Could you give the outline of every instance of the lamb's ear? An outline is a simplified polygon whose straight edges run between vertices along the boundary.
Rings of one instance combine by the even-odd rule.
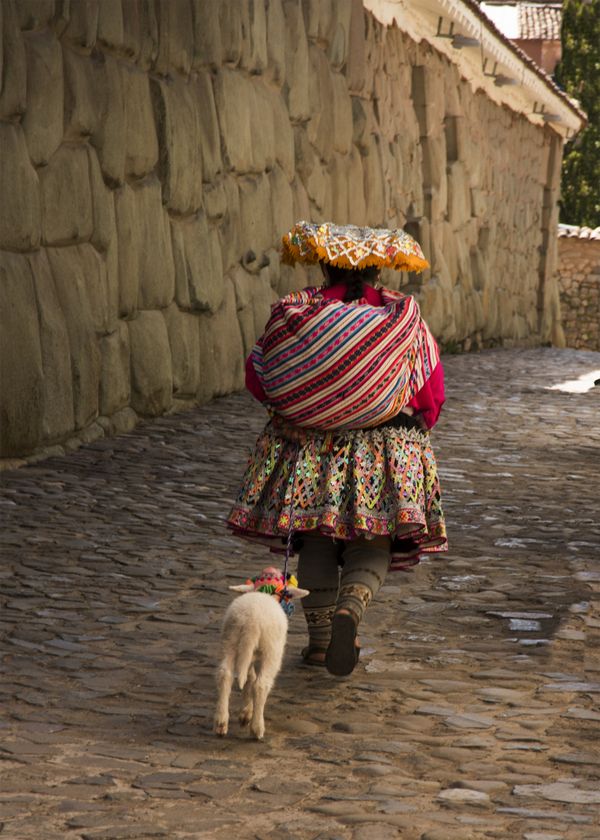
[[[287,590],[293,597],[298,598],[303,598],[310,594],[309,590],[304,589],[293,586],[287,586]]]
[[[255,587],[251,584],[240,584],[238,585],[232,585],[228,587],[231,590],[237,592],[244,593],[252,591]]]

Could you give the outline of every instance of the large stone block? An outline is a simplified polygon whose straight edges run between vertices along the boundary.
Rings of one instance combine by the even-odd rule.
[[[92,322],[95,332],[99,336],[108,334],[116,329],[116,318],[109,317],[107,272],[105,261],[92,245],[86,243],[77,247],[82,271],[86,284],[86,290],[92,314]]]
[[[123,6],[124,49],[127,55],[134,60],[140,69],[148,70],[154,64],[158,51],[159,34],[155,3],[144,0],[128,0]]]
[[[99,409],[102,416],[109,417],[129,404],[131,391],[130,380],[130,358],[129,331],[126,322],[119,321],[114,332],[103,337],[100,341],[101,367],[101,375],[99,397]]]
[[[219,237],[222,256],[223,268],[225,272],[241,258],[240,233],[241,224],[240,217],[240,203],[238,183],[236,177],[230,176],[224,179],[223,186],[226,198],[227,211],[219,226]]]
[[[104,182],[95,150],[91,147],[87,147],[92,207],[93,228],[90,242],[102,253],[108,252],[112,241],[116,236],[114,210],[114,192],[107,187]]]
[[[363,159],[356,147],[353,147],[350,155],[349,164],[348,193],[348,222],[352,224],[362,225],[366,224],[367,216],[364,181]]]
[[[154,69],[158,74],[166,75],[175,70],[186,75],[190,73],[194,51],[194,24],[191,0],[158,0],[156,7],[159,35],[159,47]],[[209,5],[206,10],[207,15],[216,14],[216,8],[213,12]]]
[[[166,323],[162,313],[155,311],[141,311],[134,320],[127,322],[130,339],[131,365],[131,404],[135,411],[144,416],[155,416],[163,413],[171,407],[173,386],[171,354]]]
[[[0,252],[0,286],[2,290],[0,297],[0,380],[2,384],[0,391],[0,452],[2,457],[10,457],[28,453],[41,442],[44,392],[43,371],[37,308],[31,268],[26,256],[4,252]]]
[[[334,10],[334,0],[303,0],[303,8],[307,37],[312,41],[319,41],[328,45],[333,24]]]
[[[349,157],[336,154],[335,153],[330,165],[333,215],[332,216],[333,221],[338,224],[344,224],[348,223],[349,213],[348,204],[349,190],[353,188],[349,181],[349,173],[350,161]]]
[[[93,137],[104,130],[104,118],[114,107],[122,112],[121,91],[120,83],[117,92],[112,84],[103,85],[109,81],[111,67],[117,68],[113,59],[107,59],[108,65],[104,63],[96,65],[87,55],[81,55],[66,47],[63,51],[65,80],[64,99],[64,138],[68,140],[79,140],[89,137]]]
[[[433,190],[439,192],[445,184],[447,164],[445,139],[443,135],[439,135],[434,137],[426,137],[421,140],[422,158],[422,169],[423,185],[425,189]],[[450,164],[449,168],[455,164]]]
[[[2,184],[2,209],[0,213],[0,248],[16,251],[29,251],[39,248],[41,233],[40,191],[37,175],[30,162],[24,134],[21,126],[0,122],[0,184]]]
[[[68,22],[63,34],[64,39],[74,44],[79,49],[90,53],[95,45],[97,36],[100,0],[79,0],[79,2],[68,4]]]
[[[271,78],[277,85],[282,85],[285,80],[286,48],[286,23],[281,0],[269,0],[267,11],[267,43],[268,67]]]
[[[26,108],[26,85],[27,69],[25,51],[16,11],[17,5],[16,0],[5,0],[0,6],[0,118],[14,118],[24,113]]]
[[[27,65],[27,107],[22,122],[30,157],[36,166],[47,163],[62,141],[64,100],[62,51],[59,42],[47,32],[29,36],[26,41]]]
[[[208,226],[205,214],[201,212],[194,219],[172,220],[175,263],[177,272],[176,286],[177,292],[177,301],[180,307],[197,311],[208,310],[215,313],[223,302],[223,267],[217,230]]]
[[[173,394],[179,398],[193,398],[198,390],[200,379],[200,347],[199,324],[197,315],[181,312],[175,303],[164,311],[171,351],[173,380]]]
[[[369,144],[369,154],[363,158],[364,188],[366,204],[366,223],[373,226],[381,225],[385,216],[385,192],[382,157],[380,145],[381,141],[377,135],[372,135]]]
[[[125,177],[125,157],[126,149],[124,141],[126,130],[126,118],[123,88],[123,76],[118,63],[111,55],[104,55],[104,61],[95,68],[92,86],[88,86],[87,81],[78,94],[80,103],[79,111],[85,110],[86,115],[92,108],[96,121],[91,137],[93,145],[97,148],[99,160],[105,180],[112,186],[123,184]],[[83,116],[77,120],[71,119],[72,123],[83,122]],[[86,123],[95,118],[85,117]],[[67,76],[67,91],[70,83]],[[75,89],[74,82],[71,89]]]
[[[140,309],[162,309],[172,301],[175,291],[175,274],[168,217],[162,205],[160,185],[153,176],[135,188],[125,187],[131,194],[126,197],[121,190],[116,203],[119,244],[120,283],[122,292],[120,314],[130,314],[136,307]],[[133,296],[136,287],[138,291],[136,301]]]
[[[200,130],[200,114],[194,85],[179,78],[173,81],[153,82],[153,90],[157,120],[159,129],[160,159],[159,171],[163,189],[163,201],[171,211],[180,214],[194,213],[202,204],[202,154],[198,138]]]
[[[48,165],[40,170],[41,201],[42,211],[42,235],[44,243],[50,245],[61,245],[87,241],[91,238],[94,226],[88,154],[85,146],[63,144],[53,156]]]
[[[49,25],[54,14],[54,8],[55,4],[54,0],[21,0],[15,5],[20,28],[27,31],[43,29]]]
[[[253,171],[258,172],[271,169],[274,163],[276,142],[275,137],[275,124],[274,115],[271,109],[272,96],[261,80],[257,79],[248,91],[250,104],[252,147],[253,155]]]
[[[249,7],[247,3],[241,3],[236,0],[220,0],[219,7],[219,12],[222,52],[222,62],[234,66],[238,65],[241,59],[245,34],[249,29]]]
[[[411,96],[414,108],[419,124],[421,138],[439,133],[442,127],[445,113],[444,106],[444,92],[443,77],[440,69],[420,64],[412,67],[412,79]]]
[[[120,317],[131,317],[137,309],[140,282],[139,257],[141,246],[141,222],[137,214],[136,192],[128,185],[124,185],[114,193],[116,226],[119,242],[117,254],[119,300],[118,313]]]
[[[210,72],[202,70],[197,73],[193,86],[197,105],[199,109],[198,130],[198,137],[202,158],[202,177],[205,182],[213,182],[222,169],[221,144],[218,120]]]
[[[103,0],[99,5],[97,36],[98,41],[101,45],[106,46],[114,50],[125,51],[124,24],[124,13],[122,0]]]
[[[34,285],[38,313],[43,374],[42,438],[45,443],[50,443],[64,439],[74,428],[73,388],[69,336],[66,321],[60,305],[46,252],[43,249],[29,256]]]
[[[216,357],[213,341],[213,314],[199,313],[197,317],[199,326],[199,343],[200,365],[199,383],[195,398],[201,403],[209,401],[216,394],[217,388],[218,369],[220,363]]]
[[[242,388],[244,384],[244,366],[243,343],[236,311],[236,303],[235,292],[231,280],[224,278],[224,300],[219,310],[200,326],[200,353],[202,374],[198,391],[198,399],[206,399],[208,388],[213,389],[209,396],[226,394]],[[208,375],[208,383],[204,377],[209,366],[213,369]]]
[[[331,184],[329,180],[329,173],[321,161],[316,161],[318,162],[306,181],[306,191],[311,202],[311,215],[315,215],[313,221],[320,222],[331,218],[332,197],[331,196]]]
[[[370,137],[376,130],[375,120],[372,103],[354,95],[351,99],[352,123],[352,138],[353,142],[358,148],[363,155],[368,154],[369,148]]]
[[[224,151],[229,168],[241,173],[252,171],[254,155],[252,145],[252,118],[251,107],[253,101],[251,84],[242,75],[227,68],[222,68],[215,77],[215,99]]]
[[[353,4],[352,0],[336,0],[333,7],[333,13],[329,36],[329,42],[328,54],[332,67],[339,70],[345,65],[347,58],[350,45],[350,32]]]
[[[309,88],[311,118],[307,127],[308,138],[312,144],[318,151],[322,160],[329,161],[332,154],[334,142],[334,120],[332,104],[334,99],[334,89],[332,75],[328,60],[322,50],[316,44],[311,44],[309,48],[309,61],[310,65]]]
[[[333,116],[333,129],[334,133],[333,140],[334,149],[343,154],[348,154],[351,148],[353,139],[353,123],[352,102],[347,88],[345,76],[337,73],[332,76],[333,92],[333,100],[331,104]]]
[[[471,212],[471,200],[470,187],[467,173],[463,165],[460,161],[456,161],[448,166],[447,182],[448,186],[448,218],[451,224],[456,228],[460,227],[470,218]]]
[[[158,143],[148,75],[125,65],[121,65],[123,98],[125,114],[125,134],[123,139],[125,148],[125,176],[132,178],[140,178],[154,170],[158,160]]]
[[[194,20],[194,49],[193,66],[195,70],[206,64],[215,68],[220,67],[222,54],[220,17],[215,3],[207,12],[206,0],[192,0],[192,4]]]
[[[300,178],[306,183],[318,163],[318,157],[316,152],[309,140],[307,134],[303,126],[296,126],[294,133],[295,165],[295,175]]]
[[[204,184],[203,206],[207,216],[210,220],[219,222],[224,219],[227,209],[227,200],[224,182],[224,179],[214,181],[212,184]]]
[[[248,356],[257,340],[262,333],[269,317],[274,296],[272,289],[268,272],[256,274],[249,274],[241,266],[237,266],[232,273],[231,278],[234,287],[237,313],[242,338],[244,359]]]
[[[289,180],[293,179],[295,172],[295,161],[294,132],[290,120],[288,112],[283,99],[279,92],[273,91],[270,98],[270,111],[273,119],[273,123],[275,140],[275,159],[283,169]]]
[[[274,233],[273,245],[280,235],[291,228],[295,221],[294,214],[293,194],[291,186],[284,172],[279,166],[275,166],[268,175],[270,183],[272,222],[272,230]]]
[[[295,221],[302,220],[310,220],[310,200],[304,184],[301,179],[297,176],[292,183],[293,201],[293,216]],[[278,236],[277,241],[278,245],[282,234],[287,231],[283,229],[279,229],[275,232]]]
[[[254,74],[260,74],[264,72],[267,66],[268,59],[267,52],[267,19],[265,5],[265,0],[248,0],[247,5],[248,29],[244,31],[242,46],[241,65]]]
[[[327,205],[331,203],[331,188],[327,170],[318,158],[315,163],[314,167],[305,182],[306,190],[309,198],[319,212],[314,221],[321,221],[328,218],[327,209]]]
[[[251,249],[257,257],[273,246],[275,239],[273,221],[270,211],[271,199],[268,176],[264,174],[259,176],[247,176],[239,179],[240,211],[241,217],[240,240],[242,255]]]
[[[58,298],[68,332],[71,360],[75,429],[85,428],[98,414],[98,400],[100,377],[100,356],[97,337],[97,328],[98,315],[94,308],[97,304],[99,289],[86,274],[87,261],[79,247],[63,247],[61,248],[49,248],[47,252]]]
[[[283,5],[286,23],[287,44],[286,49],[286,64],[287,100],[290,117],[292,121],[301,121],[310,118],[311,114],[310,110],[309,89],[308,81],[310,72],[308,45],[302,11],[299,0],[287,0]]]
[[[352,0],[351,15],[349,29],[349,42],[346,66],[346,74],[349,90],[353,93],[359,93],[364,90],[366,78],[366,57],[367,53],[365,39],[365,17],[367,13],[364,8],[362,0]]]
[[[431,331],[436,338],[440,337],[444,329],[447,317],[446,302],[446,297],[442,286],[438,277],[432,276],[428,282],[423,285],[419,291],[418,300],[421,310],[422,315],[425,319]]]
[[[107,324],[112,327],[112,325],[116,324],[119,317],[119,271],[118,248],[118,237],[116,225],[116,215],[113,202],[111,204],[111,217],[112,233],[106,253],[103,255],[106,271],[107,307]]]
[[[172,247],[175,275],[175,302],[181,309],[188,310],[191,308],[191,303],[189,289],[189,270],[185,253],[184,228],[185,224],[176,219],[170,219],[171,231]]]

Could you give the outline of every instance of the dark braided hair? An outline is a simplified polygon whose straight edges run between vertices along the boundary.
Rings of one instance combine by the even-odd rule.
[[[375,266],[371,266],[361,269],[348,269],[329,264],[323,263],[324,268],[327,279],[327,285],[330,286],[343,282],[346,286],[346,292],[344,298],[345,303],[360,299],[363,295],[364,284],[373,285],[377,280],[379,276],[379,269]]]

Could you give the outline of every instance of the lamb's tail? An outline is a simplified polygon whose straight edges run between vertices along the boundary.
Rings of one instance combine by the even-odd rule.
[[[246,683],[255,652],[258,645],[260,632],[257,627],[252,629],[244,628],[245,632],[240,635],[237,646],[235,668],[240,689],[243,689]]]

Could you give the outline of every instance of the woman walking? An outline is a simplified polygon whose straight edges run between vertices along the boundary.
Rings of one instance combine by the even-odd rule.
[[[419,246],[406,232],[300,222],[283,239],[284,262],[320,263],[326,283],[287,295],[273,306],[271,318],[247,362],[246,383],[251,393],[265,404],[272,416],[258,440],[228,522],[235,533],[276,546],[293,531],[295,549],[299,552],[298,583],[311,592],[302,602],[310,640],[302,654],[306,664],[325,665],[331,674],[343,676],[352,672],[359,658],[357,631],[368,605],[383,583],[388,570],[402,569],[419,562],[419,555],[447,550],[447,542],[435,458],[427,432],[436,423],[444,398],[443,372],[436,343],[421,316],[415,299],[378,285],[382,267],[417,272],[428,266]]]

